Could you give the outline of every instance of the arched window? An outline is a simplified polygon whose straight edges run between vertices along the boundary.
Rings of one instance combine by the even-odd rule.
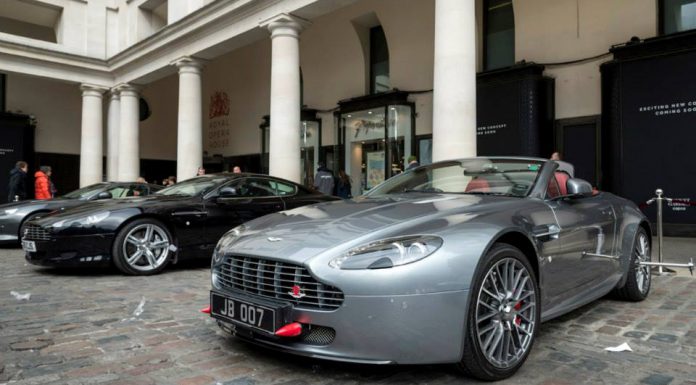
[[[377,26],[370,29],[370,92],[371,94],[387,91],[391,89],[389,73],[389,53],[386,39],[382,26]]]
[[[512,0],[484,0],[484,18],[483,22],[484,32],[484,70],[490,70],[512,65],[515,61],[515,40],[514,17]]]

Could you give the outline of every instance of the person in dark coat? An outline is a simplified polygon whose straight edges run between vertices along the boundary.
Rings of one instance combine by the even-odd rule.
[[[406,168],[406,170],[410,170],[412,169],[420,166],[419,162],[417,161],[417,157],[412,155],[410,157],[409,155],[408,162],[409,162]]]
[[[346,199],[352,198],[351,185],[350,177],[347,175],[343,169],[340,169],[338,175],[336,186],[336,196]]]
[[[27,198],[26,189],[26,181],[28,168],[28,164],[24,161],[17,161],[15,168],[10,171],[10,176],[8,190],[9,188],[8,198],[8,202],[12,202],[16,200],[23,200]]]

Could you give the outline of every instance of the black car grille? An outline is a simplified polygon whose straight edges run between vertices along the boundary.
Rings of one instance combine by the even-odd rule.
[[[338,308],[343,304],[344,296],[340,289],[321,283],[309,274],[308,270],[300,265],[253,257],[232,255],[226,256],[218,270],[219,283],[222,288],[240,291],[249,294],[272,299],[278,299],[292,303],[298,307],[323,310],[333,310]],[[301,295],[300,299],[292,296],[294,286],[298,286],[295,290],[295,296]]]
[[[45,241],[50,240],[50,235],[48,231],[41,227],[37,225],[29,225],[25,228],[25,232],[23,235],[23,239],[34,240],[38,240]]]

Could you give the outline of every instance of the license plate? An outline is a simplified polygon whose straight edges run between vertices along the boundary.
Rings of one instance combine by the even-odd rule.
[[[276,309],[271,307],[235,298],[230,298],[211,291],[211,316],[224,320],[263,331],[272,334],[277,330],[276,319]]]
[[[23,240],[22,243],[22,247],[25,252],[36,252],[36,245],[34,241]]]

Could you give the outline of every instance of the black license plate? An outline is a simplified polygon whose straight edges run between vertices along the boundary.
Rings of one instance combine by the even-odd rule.
[[[230,321],[236,324],[246,326],[272,334],[282,325],[277,325],[276,321],[281,309],[277,309],[273,307],[252,302],[246,300],[233,297],[224,296],[218,293],[211,292],[211,316],[226,321]]]

